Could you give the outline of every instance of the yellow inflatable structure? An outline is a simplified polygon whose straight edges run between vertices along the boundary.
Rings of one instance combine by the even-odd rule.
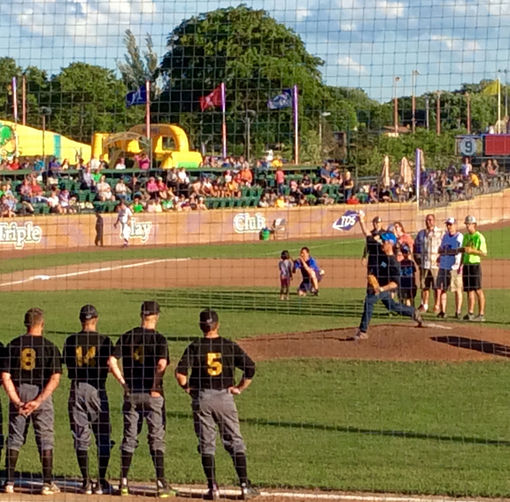
[[[17,155],[23,157],[34,157],[38,156],[55,157],[60,160],[67,159],[70,164],[75,164],[80,158],[87,162],[91,159],[91,146],[83,143],[72,140],[60,134],[47,130],[43,131],[39,129],[19,124],[6,120],[0,119],[0,158],[4,159],[13,157]]]
[[[170,169],[175,167],[198,168],[202,161],[202,156],[199,152],[190,150],[188,138],[184,130],[179,126],[172,124],[151,124],[150,128],[151,142],[151,148],[154,160],[159,161],[161,169]],[[147,149],[148,145],[144,146],[147,142],[145,124],[140,124],[123,133],[95,133],[92,144],[92,155],[97,158],[102,157],[114,161],[109,152],[113,149],[135,155]]]

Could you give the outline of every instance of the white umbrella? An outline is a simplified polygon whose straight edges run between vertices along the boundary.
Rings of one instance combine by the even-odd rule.
[[[383,188],[389,188],[390,186],[390,163],[389,156],[385,155],[382,168],[381,175],[381,184]]]
[[[413,175],[410,164],[407,158],[404,156],[401,160],[400,165],[400,175],[402,183],[407,186],[411,185],[413,180]]]

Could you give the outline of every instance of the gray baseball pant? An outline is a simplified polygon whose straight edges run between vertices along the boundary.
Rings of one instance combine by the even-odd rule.
[[[50,397],[44,401],[32,414],[27,417],[21,415],[16,407],[10,401],[9,406],[9,427],[7,443],[8,449],[19,451],[25,442],[30,421],[32,421],[34,429],[36,443],[39,451],[52,450],[54,445],[54,411],[52,398]],[[17,390],[22,402],[27,402],[36,398],[39,394],[41,390],[39,386],[23,383]]]
[[[121,449],[126,452],[130,453],[134,453],[138,445],[138,435],[140,434],[143,424],[143,419],[146,418],[148,429],[148,442],[151,451],[165,451],[165,439],[166,421],[165,404],[164,397],[151,397],[149,393],[135,393],[125,398],[123,407],[124,429],[124,435]]]
[[[85,382],[72,382],[68,404],[69,418],[74,441],[74,446],[76,450],[88,450],[91,443],[91,429],[94,434],[97,446],[100,454],[104,455],[108,454],[111,449],[111,427],[109,415],[109,405],[105,389],[99,389]]]
[[[195,432],[199,441],[199,450],[202,455],[214,455],[216,444],[216,424],[218,427],[223,445],[225,449],[231,456],[240,453],[245,453],[245,447],[243,439],[240,432],[238,414],[233,395],[229,393],[227,389],[221,390],[207,389],[200,391],[193,395],[192,406],[194,425]]]

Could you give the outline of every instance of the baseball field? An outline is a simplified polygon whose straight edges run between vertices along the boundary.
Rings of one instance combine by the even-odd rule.
[[[1,339],[4,343],[23,331],[22,316],[30,306],[40,306],[46,313],[46,334],[61,348],[68,333],[79,330],[78,313],[82,304],[93,303],[100,313],[99,329],[113,338],[139,323],[139,304],[146,299],[156,299],[163,307],[159,327],[169,341],[172,366],[164,381],[167,405],[167,477],[173,484],[203,484],[203,475],[194,437],[189,399],[173,380],[173,366],[191,338],[199,336],[197,321],[199,310],[209,306],[219,311],[222,334],[239,342],[257,362],[257,374],[249,390],[238,398],[242,429],[248,446],[249,469],[253,482],[268,492],[284,489],[334,495],[340,492],[439,495],[459,497],[510,497],[509,367],[505,360],[510,354],[507,307],[510,295],[506,288],[510,274],[507,248],[510,240],[510,227],[493,226],[482,229],[488,240],[489,257],[484,263],[484,284],[487,296],[487,322],[483,324],[438,320],[431,314],[425,315],[425,328],[415,328],[413,323],[388,314],[378,306],[367,340],[355,342],[352,337],[362,312],[365,275],[360,259],[363,243],[361,238],[180,247],[79,249],[64,253],[25,251],[3,251],[0,266],[0,311],[3,324]],[[300,298],[294,293],[288,301],[279,301],[277,263],[281,249],[288,249],[295,258],[301,245],[307,245],[326,271],[319,297]],[[56,412],[55,474],[62,480],[79,479],[67,415],[68,380],[65,376],[55,394]],[[121,391],[112,378],[108,383],[115,445],[108,475],[115,480],[119,472],[119,446],[122,436]],[[143,435],[130,474],[142,483],[153,479],[153,467]],[[25,473],[39,473],[40,467],[33,435],[21,452],[18,469]],[[222,486],[236,484],[230,459],[218,443],[218,479]],[[449,298],[449,313],[453,315],[453,297]],[[1,400],[6,418],[6,396]]]

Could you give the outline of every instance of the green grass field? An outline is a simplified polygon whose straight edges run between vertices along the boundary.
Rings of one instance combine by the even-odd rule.
[[[250,475],[257,484],[275,487],[319,487],[330,489],[480,496],[510,496],[510,480],[506,472],[510,461],[510,434],[508,430],[510,391],[506,383],[510,377],[510,368],[504,361],[462,364],[365,362],[340,360],[290,359],[260,362],[253,386],[238,399],[243,432],[248,445]],[[220,310],[223,334],[234,339],[261,334],[323,329],[356,325],[361,314],[363,290],[324,290],[318,298],[293,298],[288,302],[280,302],[275,290],[257,289],[250,291],[216,288],[212,290],[130,291],[79,291],[36,293],[0,293],[0,311],[3,321],[1,339],[5,342],[23,331],[22,318],[27,308],[36,304],[45,309],[47,334],[61,348],[67,334],[80,328],[77,317],[81,305],[92,301],[100,310],[100,330],[114,337],[138,323],[138,310],[141,300],[157,297],[163,308],[160,324],[161,331],[168,337],[173,366],[191,337],[198,336],[197,315],[201,308],[211,306]],[[204,482],[193,431],[188,397],[177,387],[170,370],[166,380],[167,414],[167,473],[170,480],[176,482]],[[68,381],[65,376],[56,394],[56,448],[55,471],[57,475],[78,476],[67,416]],[[112,454],[110,476],[117,478],[119,470],[119,446],[122,434],[121,395],[119,388],[111,378],[108,385],[112,412],[113,434],[116,445]],[[505,307],[510,299],[507,291],[488,291],[488,317],[493,325],[504,326],[506,322]],[[131,472],[132,477],[141,480],[154,478],[144,430]],[[20,456],[19,469],[28,472],[39,472],[40,468],[32,435]],[[235,475],[229,458],[218,443],[218,477],[222,484],[235,484]],[[374,323],[388,322],[388,315],[379,307]],[[6,396],[2,400],[5,417]]]
[[[287,248],[293,257],[298,256],[300,248],[306,244],[311,250],[314,257],[321,258],[343,258],[360,257],[363,251],[364,241],[360,238],[339,237],[338,239],[317,239],[302,241],[259,241],[243,243],[231,243],[212,245],[183,246],[152,248],[109,249],[100,249],[89,251],[28,256],[21,258],[13,258],[0,262],[0,273],[7,273],[22,270],[43,268],[69,265],[79,263],[95,263],[99,261],[107,261],[141,259],[196,258],[271,258],[278,259],[282,250]],[[508,244],[510,240],[510,227],[485,231],[489,253],[489,258],[494,259],[508,258]]]

